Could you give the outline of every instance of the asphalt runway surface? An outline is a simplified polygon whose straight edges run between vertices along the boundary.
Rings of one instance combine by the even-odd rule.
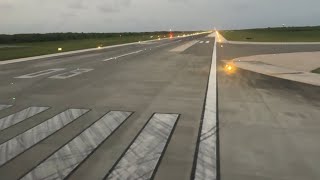
[[[203,111],[203,103],[205,98],[214,42],[214,38],[206,38],[207,34],[193,37],[144,43],[98,51],[10,64],[0,66],[0,100],[2,105],[12,105],[11,107],[3,106],[0,112],[0,121],[5,122],[0,132],[1,154],[0,176],[5,179],[52,179],[56,178],[83,179],[123,179],[129,176],[145,179],[190,179],[192,171],[200,121]],[[184,44],[194,42],[193,46],[184,49]],[[182,46],[179,51],[170,51]]]
[[[209,38],[204,35],[192,37],[137,44],[98,51],[10,64],[0,65],[0,179],[76,179],[126,179],[130,177],[138,179],[159,179],[186,180],[193,176],[196,162],[199,133],[203,118],[210,73],[214,43],[214,38]],[[217,48],[218,132],[213,134],[218,137],[216,167],[212,171],[217,174],[217,179],[235,180],[262,179],[320,179],[319,162],[320,144],[318,140],[320,136],[320,106],[319,87],[274,78],[238,69],[234,74],[225,74],[222,61],[248,55],[304,51],[320,51],[319,45],[258,45],[242,45],[218,44]],[[204,176],[197,179],[209,179]]]

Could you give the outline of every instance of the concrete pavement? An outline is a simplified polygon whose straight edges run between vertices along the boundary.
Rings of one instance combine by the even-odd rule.
[[[226,74],[223,70],[223,61],[245,56],[293,52],[320,51],[320,45],[253,45],[225,44],[217,43],[217,83],[209,84],[214,68],[213,57],[214,38],[203,35],[179,39],[159,41],[154,43],[135,44],[96,51],[15,63],[0,66],[0,121],[16,120],[14,124],[6,124],[6,128],[0,131],[0,152],[1,158],[0,175],[6,179],[38,179],[64,178],[73,179],[114,179],[133,176],[145,179],[188,179],[195,176],[197,167],[202,167],[203,174],[216,174],[218,179],[229,180],[240,179],[320,179],[318,154],[320,147],[318,142],[320,129],[318,118],[320,114],[319,87],[284,80],[239,69],[233,74]],[[211,120],[215,113],[219,129],[210,126],[202,127],[206,118]],[[201,162],[217,162],[204,166],[197,166],[199,152],[209,152]],[[218,111],[207,111],[211,115],[205,116],[208,105],[212,106],[214,97],[218,97]],[[217,138],[217,146],[201,151],[201,142],[214,146],[212,137]],[[217,84],[217,93],[206,91]],[[216,159],[211,155],[216,152]],[[210,94],[218,94],[209,98]],[[212,171],[206,171],[209,166]],[[200,176],[204,179],[209,176]]]
[[[254,180],[281,179],[293,180],[296,179],[319,179],[320,177],[318,152],[320,152],[320,145],[318,142],[320,126],[319,120],[320,114],[320,100],[318,95],[320,91],[319,87],[263,75],[245,70],[237,69],[235,73],[228,75],[223,70],[223,60],[259,54],[270,54],[300,51],[319,51],[320,47],[316,45],[256,45],[218,44],[218,59],[220,63],[218,74],[218,90],[220,157],[220,161],[221,179],[228,180],[236,179],[241,180],[256,179]]]
[[[145,172],[144,165],[150,168],[143,178],[147,179],[151,176],[155,179],[190,179],[193,166],[200,122],[203,111],[203,103],[205,98],[214,42],[214,38],[210,38],[204,35],[179,39],[159,41],[154,43],[144,43],[95,51],[23,62],[8,64],[0,66],[0,104],[13,106],[1,106],[0,118],[15,118],[21,116],[22,120],[18,123],[0,131],[1,157],[7,160],[0,167],[0,175],[6,179],[62,178],[67,177],[71,179],[92,179],[113,178],[105,175],[116,173],[109,171],[126,157],[125,152],[137,151],[129,145],[135,146],[135,142],[139,140],[139,135],[147,134],[154,140],[144,142],[138,152],[143,156],[161,153],[161,156],[153,156],[153,162],[141,157],[133,161],[132,155],[130,161],[134,164],[125,164],[137,170],[132,172],[140,175]],[[31,106],[38,107],[50,107],[46,111],[33,115],[27,109],[17,117],[17,113]],[[196,43],[186,49],[176,52],[170,50],[197,40],[205,43]],[[159,152],[151,146],[152,142],[157,142],[164,145]],[[166,114],[177,114],[179,118],[170,120]],[[107,135],[97,127],[111,128]],[[10,155],[10,148],[19,148],[16,154]],[[162,126],[172,126],[167,132]],[[20,142],[27,145],[19,146],[14,142]],[[154,113],[159,118],[152,119]],[[154,120],[156,125],[149,126]],[[60,165],[55,168],[52,164]]]
[[[310,72],[320,66],[320,61],[319,57],[320,53],[318,52],[300,52],[298,53],[285,53],[277,54],[259,55],[243,57],[238,58],[231,60],[226,60],[227,63],[231,63],[235,66],[239,68],[267,75],[290,80],[300,82],[317,86],[320,86],[320,75]]]

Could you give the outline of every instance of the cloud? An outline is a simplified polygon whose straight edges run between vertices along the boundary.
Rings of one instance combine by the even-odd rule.
[[[0,2],[0,9],[3,10],[9,10],[13,8],[13,4],[12,4],[8,2]]]
[[[168,0],[168,2],[181,3],[186,3],[190,1],[191,0]]]
[[[108,4],[104,4],[99,6],[98,7],[98,8],[101,12],[106,13],[111,13],[118,12],[121,10],[112,5]]]
[[[67,6],[72,9],[76,9],[80,10],[89,9],[87,8],[89,7],[84,5],[84,1],[82,0],[76,0],[78,1],[74,1]]]
[[[102,12],[105,13],[109,13],[120,12],[121,10],[121,9],[125,8],[129,8],[132,2],[132,0],[109,0],[109,1],[99,5],[98,6],[97,8]]]
[[[174,29],[175,30],[185,30],[210,29],[214,26],[220,29],[232,29],[258,27],[279,26],[285,23],[290,26],[295,25],[318,25],[320,16],[319,8],[320,4],[320,0],[308,0],[308,3],[298,0],[190,0],[50,0],[0,0],[0,20],[1,24],[0,33],[34,33],[57,32],[108,32],[131,31],[154,31]]]

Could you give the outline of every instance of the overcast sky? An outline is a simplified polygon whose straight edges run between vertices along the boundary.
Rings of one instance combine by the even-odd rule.
[[[121,32],[138,31],[179,30],[206,30],[215,27],[219,29],[233,29],[259,27],[280,26],[283,24],[290,26],[309,25],[320,25],[320,0],[0,0],[0,34],[27,33],[64,32]]]

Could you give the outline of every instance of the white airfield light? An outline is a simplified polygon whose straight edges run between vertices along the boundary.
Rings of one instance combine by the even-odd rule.
[[[58,51],[62,51],[62,48],[58,48]]]

